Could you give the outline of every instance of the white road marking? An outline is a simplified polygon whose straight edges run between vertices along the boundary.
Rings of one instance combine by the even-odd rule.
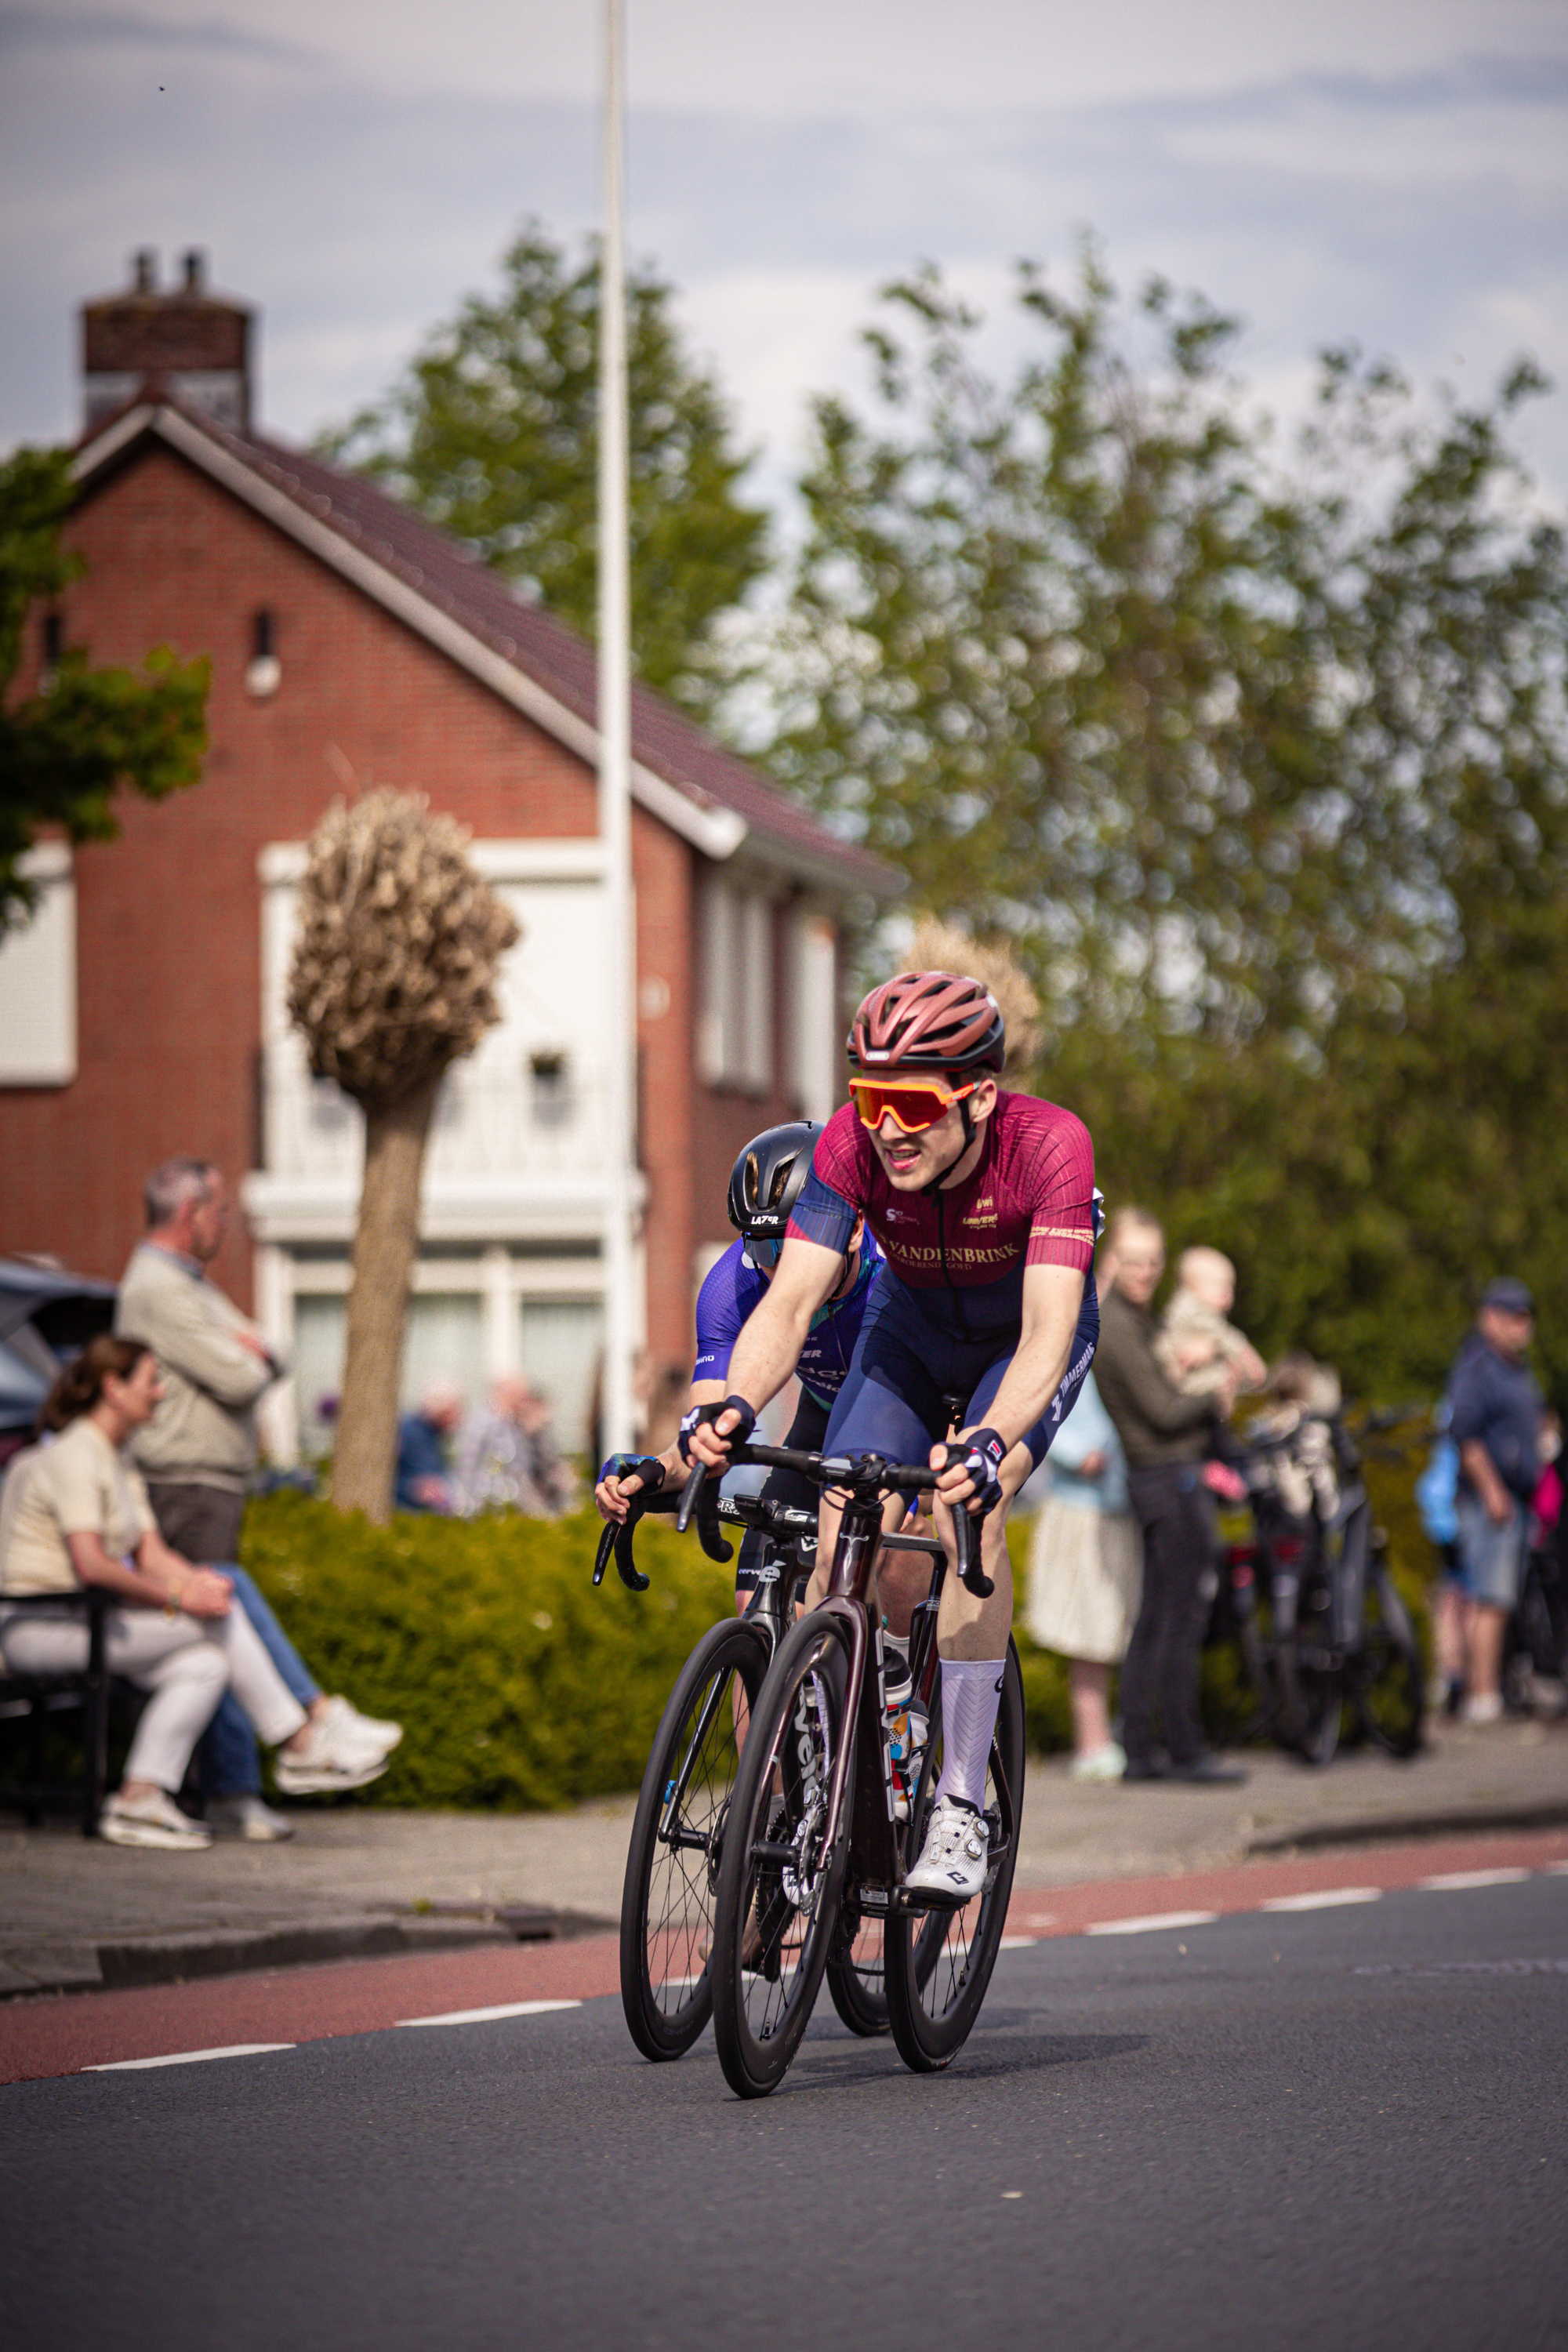
[[[1259,1907],[1265,1913],[1307,1912],[1338,1906],[1368,1903],[1381,1898],[1384,1890],[1372,1887],[1346,1887],[1334,1889],[1313,1891],[1266,1899]]]
[[[291,2043],[255,2043],[226,2046],[90,2065],[79,2070],[86,2072],[136,2071],[287,2051],[296,2047]]]
[[[584,2004],[578,1999],[545,1999],[478,2008],[397,2021],[398,2027],[437,2027],[492,2021],[578,2008]]]
[[[1568,1859],[1551,1863],[1545,1865],[1545,1874],[1568,1875]]]
[[[1214,1911],[1194,1910],[1132,1917],[1090,1924],[1083,1931],[1088,1936],[1127,1935],[1194,1927],[1214,1922],[1220,1915]]]
[[[1039,1939],[1032,1935],[1016,1935],[1010,1937],[1005,1937],[999,1941],[998,1952],[1034,1948]]]
[[[1521,1882],[1534,1874],[1528,1868],[1514,1866],[1452,1873],[1426,1877],[1417,1883],[1420,1891],[1461,1891]]]

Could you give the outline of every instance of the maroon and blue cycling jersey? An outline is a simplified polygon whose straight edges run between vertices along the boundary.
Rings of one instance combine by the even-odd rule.
[[[984,1129],[984,1146],[975,1171],[954,1188],[910,1192],[894,1188],[853,1105],[837,1110],[817,1142],[810,1175],[790,1219],[789,1234],[839,1251],[861,1212],[900,1284],[917,1294],[919,1308],[946,1330],[979,1334],[1019,1320],[1025,1267],[1054,1264],[1088,1275],[1092,1264],[1099,1221],[1091,1141],[1083,1122],[1068,1110],[1037,1098],[1003,1091]]]
[[[696,1308],[697,1353],[692,1381],[724,1380],[739,1332],[768,1290],[768,1279],[746,1258],[743,1240],[736,1240],[717,1261],[701,1285]],[[844,1381],[883,1260],[870,1233],[865,1234],[856,1280],[847,1294],[825,1305],[815,1316],[796,1369],[802,1388],[825,1407],[831,1407]],[[840,1247],[847,1251],[854,1220],[851,1216]]]

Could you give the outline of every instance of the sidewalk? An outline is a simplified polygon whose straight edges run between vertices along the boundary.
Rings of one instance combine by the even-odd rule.
[[[452,1815],[299,1806],[295,1840],[277,1848],[219,1843],[205,1854],[133,1853],[87,1841],[63,1822],[33,1832],[10,1821],[0,1826],[0,1995],[146,1983],[311,1961],[580,1934],[616,1925],[633,1801],[629,1796],[557,1815]],[[1530,1723],[1476,1731],[1439,1725],[1421,1758],[1401,1765],[1367,1751],[1342,1755],[1319,1774],[1262,1748],[1246,1755],[1249,1780],[1235,1790],[1153,1784],[1079,1787],[1061,1763],[1031,1759],[1017,1889],[1200,1871],[1264,1854],[1385,1840],[1568,1823],[1568,1726]]]

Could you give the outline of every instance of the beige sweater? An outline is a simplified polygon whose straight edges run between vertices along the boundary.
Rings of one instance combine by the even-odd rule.
[[[147,1341],[157,1355],[165,1393],[153,1418],[132,1441],[132,1455],[142,1473],[153,1481],[205,1485],[234,1493],[243,1492],[258,1460],[255,1403],[281,1369],[242,1345],[236,1333],[256,1329],[226,1296],[166,1252],[144,1243],[133,1254],[121,1284],[115,1317],[116,1331]]]

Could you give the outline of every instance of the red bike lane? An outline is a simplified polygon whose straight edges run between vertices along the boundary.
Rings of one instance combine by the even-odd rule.
[[[482,2012],[518,2016],[618,1993],[618,1938],[605,1934],[572,1942],[484,1947],[461,1952],[327,1964],[115,1991],[25,1998],[0,2005],[0,2084],[230,2053],[235,2055],[350,2035],[449,2022],[486,2022]],[[1426,1886],[1441,1893],[1544,1872],[1568,1878],[1568,1830],[1417,1843],[1240,1864],[1160,1877],[1015,1889],[1005,1934],[1014,1944],[1087,1934],[1128,1934],[1265,1909],[1289,1913],[1373,1900],[1384,1893]]]

